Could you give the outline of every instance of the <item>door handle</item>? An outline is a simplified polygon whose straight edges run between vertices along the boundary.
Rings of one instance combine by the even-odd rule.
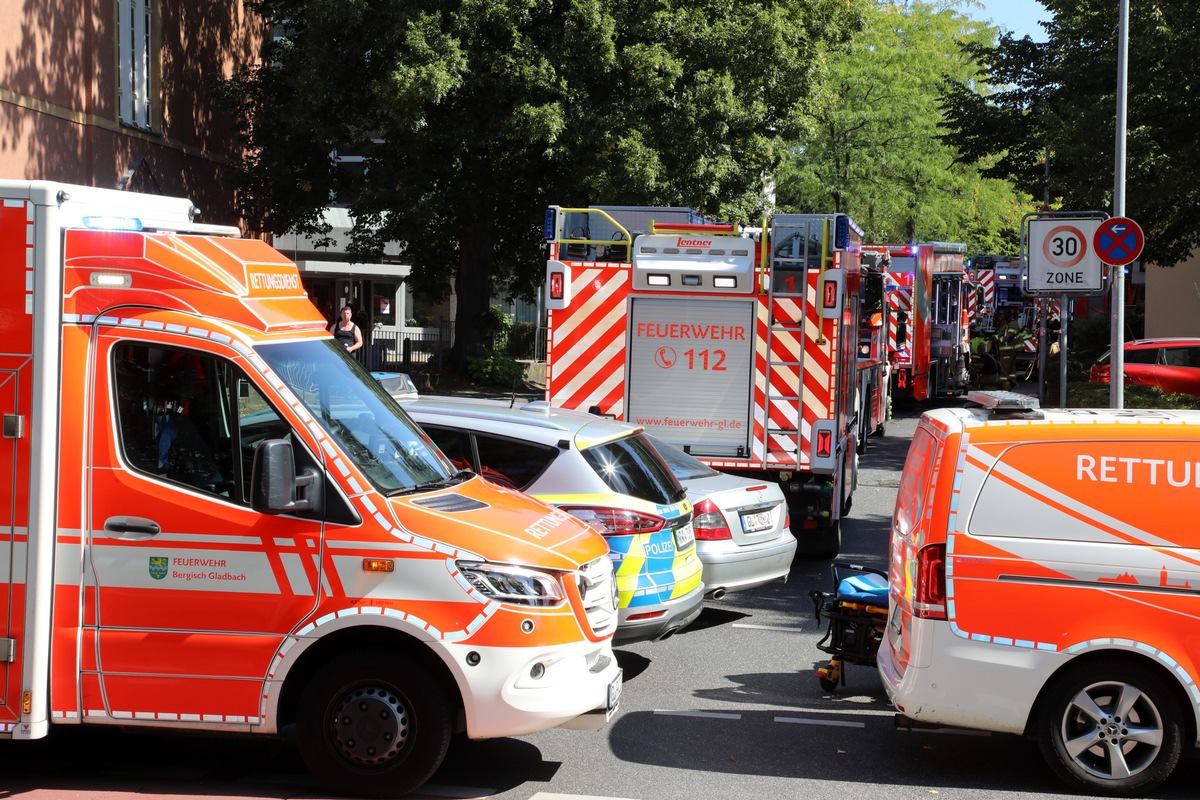
[[[160,526],[155,522],[145,518],[121,516],[107,518],[104,525],[105,532],[112,534],[119,538],[134,540],[145,540],[157,535],[161,532]]]

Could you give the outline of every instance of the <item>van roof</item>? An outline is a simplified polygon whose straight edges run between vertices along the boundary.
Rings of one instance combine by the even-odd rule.
[[[1168,426],[1182,438],[1200,440],[1200,410],[1126,409],[1093,408],[1085,409],[1043,409],[1016,415],[1007,414],[999,415],[984,407],[942,408],[926,412],[923,416],[944,430],[963,430],[984,426],[997,427],[1060,428],[1067,425],[1106,426],[1144,425],[1148,426]],[[1055,435],[1062,435],[1060,429]]]

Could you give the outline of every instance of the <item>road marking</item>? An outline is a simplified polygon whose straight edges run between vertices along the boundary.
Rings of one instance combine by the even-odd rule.
[[[706,718],[723,719],[740,720],[743,716],[739,713],[704,712],[698,711],[683,711],[661,710],[656,709],[653,713],[656,715],[693,717]]]
[[[732,623],[732,627],[739,628],[788,632],[804,632],[804,628],[800,627],[794,627],[774,626],[743,623]]]
[[[813,725],[857,728],[865,728],[865,723],[861,722],[857,722],[834,720],[823,720],[776,716],[773,720],[778,723],[800,724]]]
[[[555,793],[547,793],[539,792],[531,796],[529,800],[631,800],[627,798],[620,798],[610,797],[574,795]]]

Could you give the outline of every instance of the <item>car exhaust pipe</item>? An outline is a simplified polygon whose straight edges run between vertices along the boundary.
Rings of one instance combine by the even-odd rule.
[[[707,599],[720,600],[728,593],[724,587],[718,587],[707,594]]]
[[[665,631],[657,637],[654,641],[664,641],[669,638],[676,633],[679,629],[678,627],[674,627]]]

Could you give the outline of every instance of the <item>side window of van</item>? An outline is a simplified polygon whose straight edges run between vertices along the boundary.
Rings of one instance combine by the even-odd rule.
[[[227,370],[217,358],[195,351],[128,343],[115,348],[115,386],[123,452],[128,462],[136,469],[201,491],[226,497],[234,497],[236,469],[233,459],[232,427],[228,418]]]

